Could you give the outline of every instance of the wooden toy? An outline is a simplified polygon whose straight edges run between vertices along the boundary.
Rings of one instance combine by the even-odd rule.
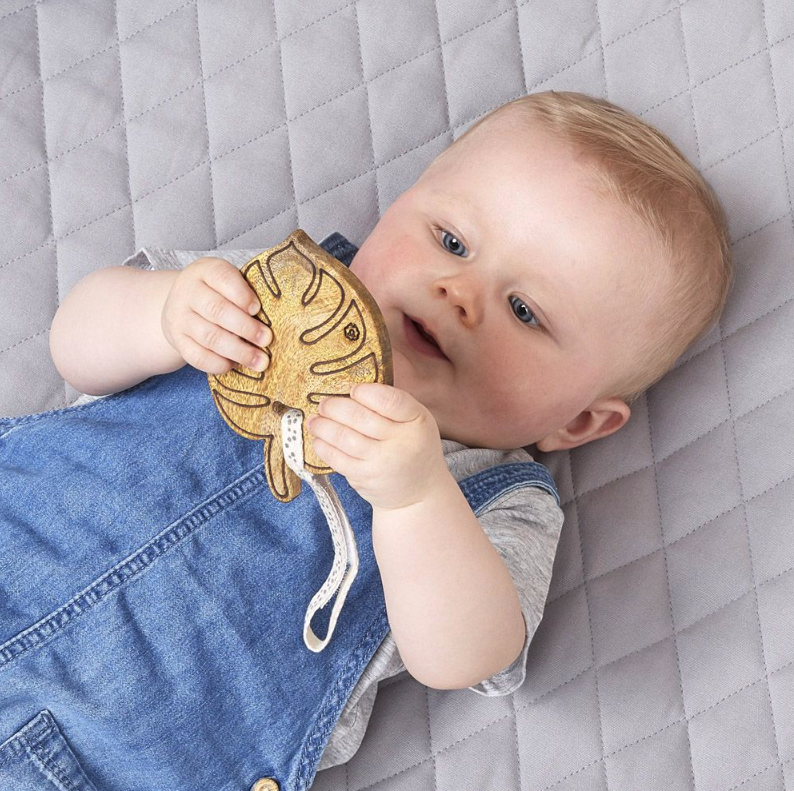
[[[316,413],[320,400],[327,396],[348,396],[354,383],[365,382],[393,383],[392,351],[384,319],[373,297],[351,270],[318,245],[300,228],[278,245],[269,248],[239,269],[258,296],[261,308],[256,317],[270,327],[273,335],[271,345],[262,349],[270,361],[264,373],[239,365],[222,375],[207,375],[214,402],[228,425],[243,437],[264,441],[264,464],[271,491],[281,502],[289,502],[301,492],[301,480],[285,463],[281,433],[282,417],[288,409],[299,409],[304,427],[308,417]],[[317,475],[333,472],[315,452],[303,428],[303,460],[306,470]]]

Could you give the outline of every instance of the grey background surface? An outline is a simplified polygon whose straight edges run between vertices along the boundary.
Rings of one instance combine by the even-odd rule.
[[[0,414],[17,415],[63,407],[78,397],[53,368],[48,352],[48,328],[58,304],[84,274],[122,260],[141,246],[193,249],[269,247],[300,226],[316,240],[337,229],[360,245],[383,212],[435,156],[482,114],[522,94],[547,89],[587,91],[621,104],[667,132],[716,189],[728,211],[737,279],[722,321],[635,408],[629,423],[616,436],[543,458],[560,486],[566,518],[545,616],[530,651],[527,681],[515,695],[497,699],[428,689],[404,674],[382,686],[363,746],[348,764],[317,774],[316,789],[559,789],[700,789],[707,791],[794,789],[794,454],[794,354],[791,350],[794,325],[794,6],[789,0],[579,1],[566,4],[427,0],[289,3],[157,0],[148,3],[4,0],[0,13]]]

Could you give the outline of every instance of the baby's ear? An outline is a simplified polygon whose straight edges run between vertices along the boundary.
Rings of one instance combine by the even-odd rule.
[[[619,398],[603,398],[596,401],[578,415],[564,427],[556,430],[536,442],[537,448],[543,452],[570,449],[607,436],[619,430],[628,420],[631,414],[630,407]]]

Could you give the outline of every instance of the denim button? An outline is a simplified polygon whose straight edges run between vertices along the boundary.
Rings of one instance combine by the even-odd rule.
[[[279,785],[274,778],[259,778],[251,787],[250,791],[279,791]]]

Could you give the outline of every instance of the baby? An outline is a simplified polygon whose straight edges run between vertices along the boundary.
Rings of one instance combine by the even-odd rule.
[[[362,739],[378,681],[405,668],[418,680],[438,689],[471,688],[484,694],[509,694],[524,680],[527,647],[542,615],[562,517],[552,482],[501,493],[497,506],[479,520],[456,482],[483,468],[533,461],[525,447],[544,452],[574,448],[617,432],[630,417],[632,403],[671,368],[682,353],[716,323],[725,302],[732,278],[726,218],[711,188],[664,135],[610,102],[575,93],[547,92],[521,97],[487,114],[431,163],[414,184],[393,202],[353,257],[350,267],[378,302],[388,328],[394,359],[394,385],[358,385],[348,398],[326,398],[309,427],[317,453],[372,505],[372,541],[381,575],[393,642],[384,642],[350,698],[319,769],[348,760]],[[189,366],[219,375],[238,363],[265,371],[272,335],[256,317],[258,298],[237,270],[253,251],[224,251],[198,258],[153,250],[142,269],[126,266],[98,270],[82,280],[60,306],[52,325],[49,347],[60,374],[80,392],[99,395],[122,391],[150,377]]]

